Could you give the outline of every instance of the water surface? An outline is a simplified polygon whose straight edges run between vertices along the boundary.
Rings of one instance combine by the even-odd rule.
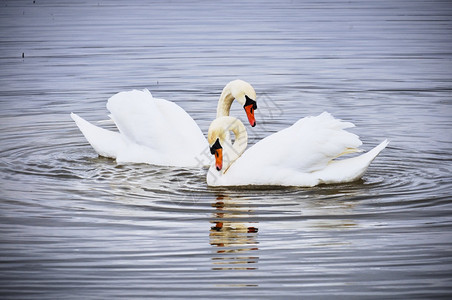
[[[329,298],[333,295],[343,298],[446,298],[452,291],[452,206],[451,202],[452,126],[452,5],[447,1],[266,1],[258,4],[252,1],[194,1],[175,4],[156,1],[129,1],[65,2],[41,1],[2,1],[0,12],[0,129],[0,295],[6,299],[107,298],[278,298]],[[113,160],[98,157],[68,116],[73,111],[93,122],[107,119],[106,100],[118,91],[147,88],[156,96],[173,101],[186,109],[205,133],[215,114],[216,102],[224,85],[237,77],[252,83],[258,95],[257,128],[247,127],[252,143],[297,121],[301,117],[318,114],[325,110],[342,119],[356,123],[352,131],[360,136],[367,151],[387,137],[392,143],[376,159],[360,182],[316,187],[249,190],[205,187],[206,169],[185,169],[136,164],[117,165]],[[242,109],[234,104],[232,114],[244,119]]]

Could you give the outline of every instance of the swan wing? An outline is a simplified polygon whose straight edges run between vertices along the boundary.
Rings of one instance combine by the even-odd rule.
[[[318,116],[312,117],[306,117],[298,121],[293,125],[287,128],[265,138],[254,145],[244,153],[238,162],[249,164],[273,167],[280,169],[291,169],[307,173],[316,171],[322,169],[333,159],[344,154],[361,151],[357,148],[363,144],[357,135],[344,130],[355,126],[351,123],[342,121],[333,117],[330,113],[324,112]]]
[[[208,147],[207,142],[199,127],[185,110],[175,103],[163,99],[155,98],[146,88],[145,90],[136,90],[125,92],[121,92],[113,96],[108,100],[107,107],[115,124],[128,143],[133,146],[134,151],[124,154],[121,160],[130,160],[134,157],[145,157],[141,153],[147,153],[146,159],[139,159],[150,163],[181,166],[186,165],[191,165],[195,166],[196,160],[195,156],[199,154]]]

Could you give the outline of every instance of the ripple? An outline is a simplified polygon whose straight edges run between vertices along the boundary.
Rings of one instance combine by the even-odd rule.
[[[435,204],[435,199],[443,199],[451,185],[451,181],[447,177],[441,161],[438,162],[434,157],[420,157],[415,154],[404,154],[403,159],[396,156],[391,158],[387,158],[385,164],[376,162],[373,168],[371,168],[373,178],[369,179],[369,185],[379,193],[375,196],[381,197],[380,201],[386,205],[394,204],[399,205],[402,203],[408,207],[411,205],[425,205],[426,196],[428,198],[431,205]]]
[[[49,298],[181,298],[326,298],[334,295],[344,298],[447,298],[451,293],[451,187],[450,42],[450,10],[447,1],[390,1],[339,2],[267,1],[258,6],[252,1],[240,1],[241,9],[227,1],[211,5],[204,1],[180,2],[177,6],[161,1],[148,8],[140,1],[127,1],[127,5],[111,3],[90,4],[65,2],[58,5],[29,1],[2,4],[2,55],[2,74],[0,88],[0,233],[0,287],[6,298],[28,298],[39,294]],[[113,160],[98,157],[68,116],[72,110],[91,120],[101,120],[108,114],[104,103],[115,91],[149,88],[156,96],[175,101],[188,111],[206,133],[215,109],[213,104],[224,83],[238,76],[252,83],[258,95],[257,127],[248,130],[252,142],[292,124],[301,117],[327,111],[358,126],[352,130],[364,139],[391,139],[391,144],[378,157],[361,180],[352,183],[304,188],[262,188],[258,189],[208,188],[205,182],[205,170],[169,168],[136,164],[119,165]],[[243,116],[243,108],[233,105],[231,115]]]
[[[254,218],[262,220],[286,220],[300,217],[301,210],[304,218],[315,218],[319,215],[326,219],[342,218],[345,214],[339,210],[335,214],[325,215],[325,210],[331,202],[331,212],[345,202],[350,203],[358,202],[365,206],[384,208],[384,213],[393,212],[420,207],[442,206],[446,200],[451,184],[447,168],[448,160],[444,160],[446,153],[440,152],[420,155],[416,152],[405,152],[400,156],[402,149],[390,146],[371,166],[362,180],[353,183],[337,185],[327,185],[311,188],[265,188],[255,189],[207,188],[205,182],[206,169],[186,169],[136,164],[117,165],[114,160],[98,157],[87,144],[79,139],[58,133],[60,138],[42,141],[38,144],[29,144],[30,137],[38,141],[42,133],[49,130],[47,126],[42,127],[34,127],[37,134],[12,140],[7,137],[2,139],[4,152],[1,162],[3,171],[13,176],[19,176],[23,182],[27,182],[26,178],[40,178],[42,182],[80,181],[90,189],[97,184],[96,190],[126,202],[130,209],[146,208],[150,210],[165,212],[177,212],[187,218],[196,219],[205,219],[212,210],[212,200],[224,197],[231,197],[252,209],[258,210],[258,214]],[[313,198],[323,209],[319,211],[307,205]],[[348,212],[347,215],[361,218],[360,213]],[[73,134],[74,128],[65,128]],[[424,201],[427,196],[429,201]],[[143,199],[147,199],[145,205]]]

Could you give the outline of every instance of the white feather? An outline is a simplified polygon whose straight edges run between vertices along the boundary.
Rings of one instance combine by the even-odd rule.
[[[341,155],[361,151],[357,148],[363,144],[358,136],[345,130],[354,126],[352,123],[333,118],[329,113],[325,112],[315,117],[308,117],[301,119],[291,126],[265,138],[246,150],[227,170],[216,171],[212,164],[207,176],[207,183],[211,186],[267,185],[302,186],[312,186],[322,183],[338,183],[352,181],[358,179],[363,175],[370,163],[386,146],[388,142],[384,142],[367,153],[353,158],[341,160],[333,160]]]
[[[135,90],[128,92],[122,92],[113,96],[108,100],[107,107],[110,112],[110,116],[119,130],[119,133],[100,128],[92,124],[75,114],[70,114],[88,141],[99,155],[114,158],[120,163],[126,162],[147,163],[161,165],[193,167],[209,163],[205,156],[200,155],[208,146],[205,138],[197,124],[181,107],[174,103],[163,99],[153,98],[148,90],[139,91]]]
[[[153,97],[147,89],[117,93],[108,100],[107,109],[111,112],[110,116],[120,133],[107,130],[90,123],[75,114],[71,114],[71,116],[88,141],[99,155],[114,158],[120,163],[129,162],[184,167],[197,167],[209,165],[211,158],[208,154],[208,144],[199,127],[186,111],[175,103],[166,100]],[[228,116],[232,101],[236,100],[243,105],[245,101],[245,95],[255,98],[256,94],[251,85],[241,80],[233,80],[225,86],[218,102],[217,110],[221,117],[222,113]]]

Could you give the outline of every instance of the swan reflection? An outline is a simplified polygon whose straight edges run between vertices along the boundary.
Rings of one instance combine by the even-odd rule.
[[[233,201],[230,197],[224,196],[218,196],[216,201],[212,206],[216,208],[211,221],[212,225],[210,229],[210,244],[215,248],[215,254],[212,259],[213,263],[213,270],[252,270],[257,269],[256,263],[258,262],[257,247],[258,228],[255,226],[257,222],[252,222],[248,220],[254,215],[251,209],[238,201]]]

